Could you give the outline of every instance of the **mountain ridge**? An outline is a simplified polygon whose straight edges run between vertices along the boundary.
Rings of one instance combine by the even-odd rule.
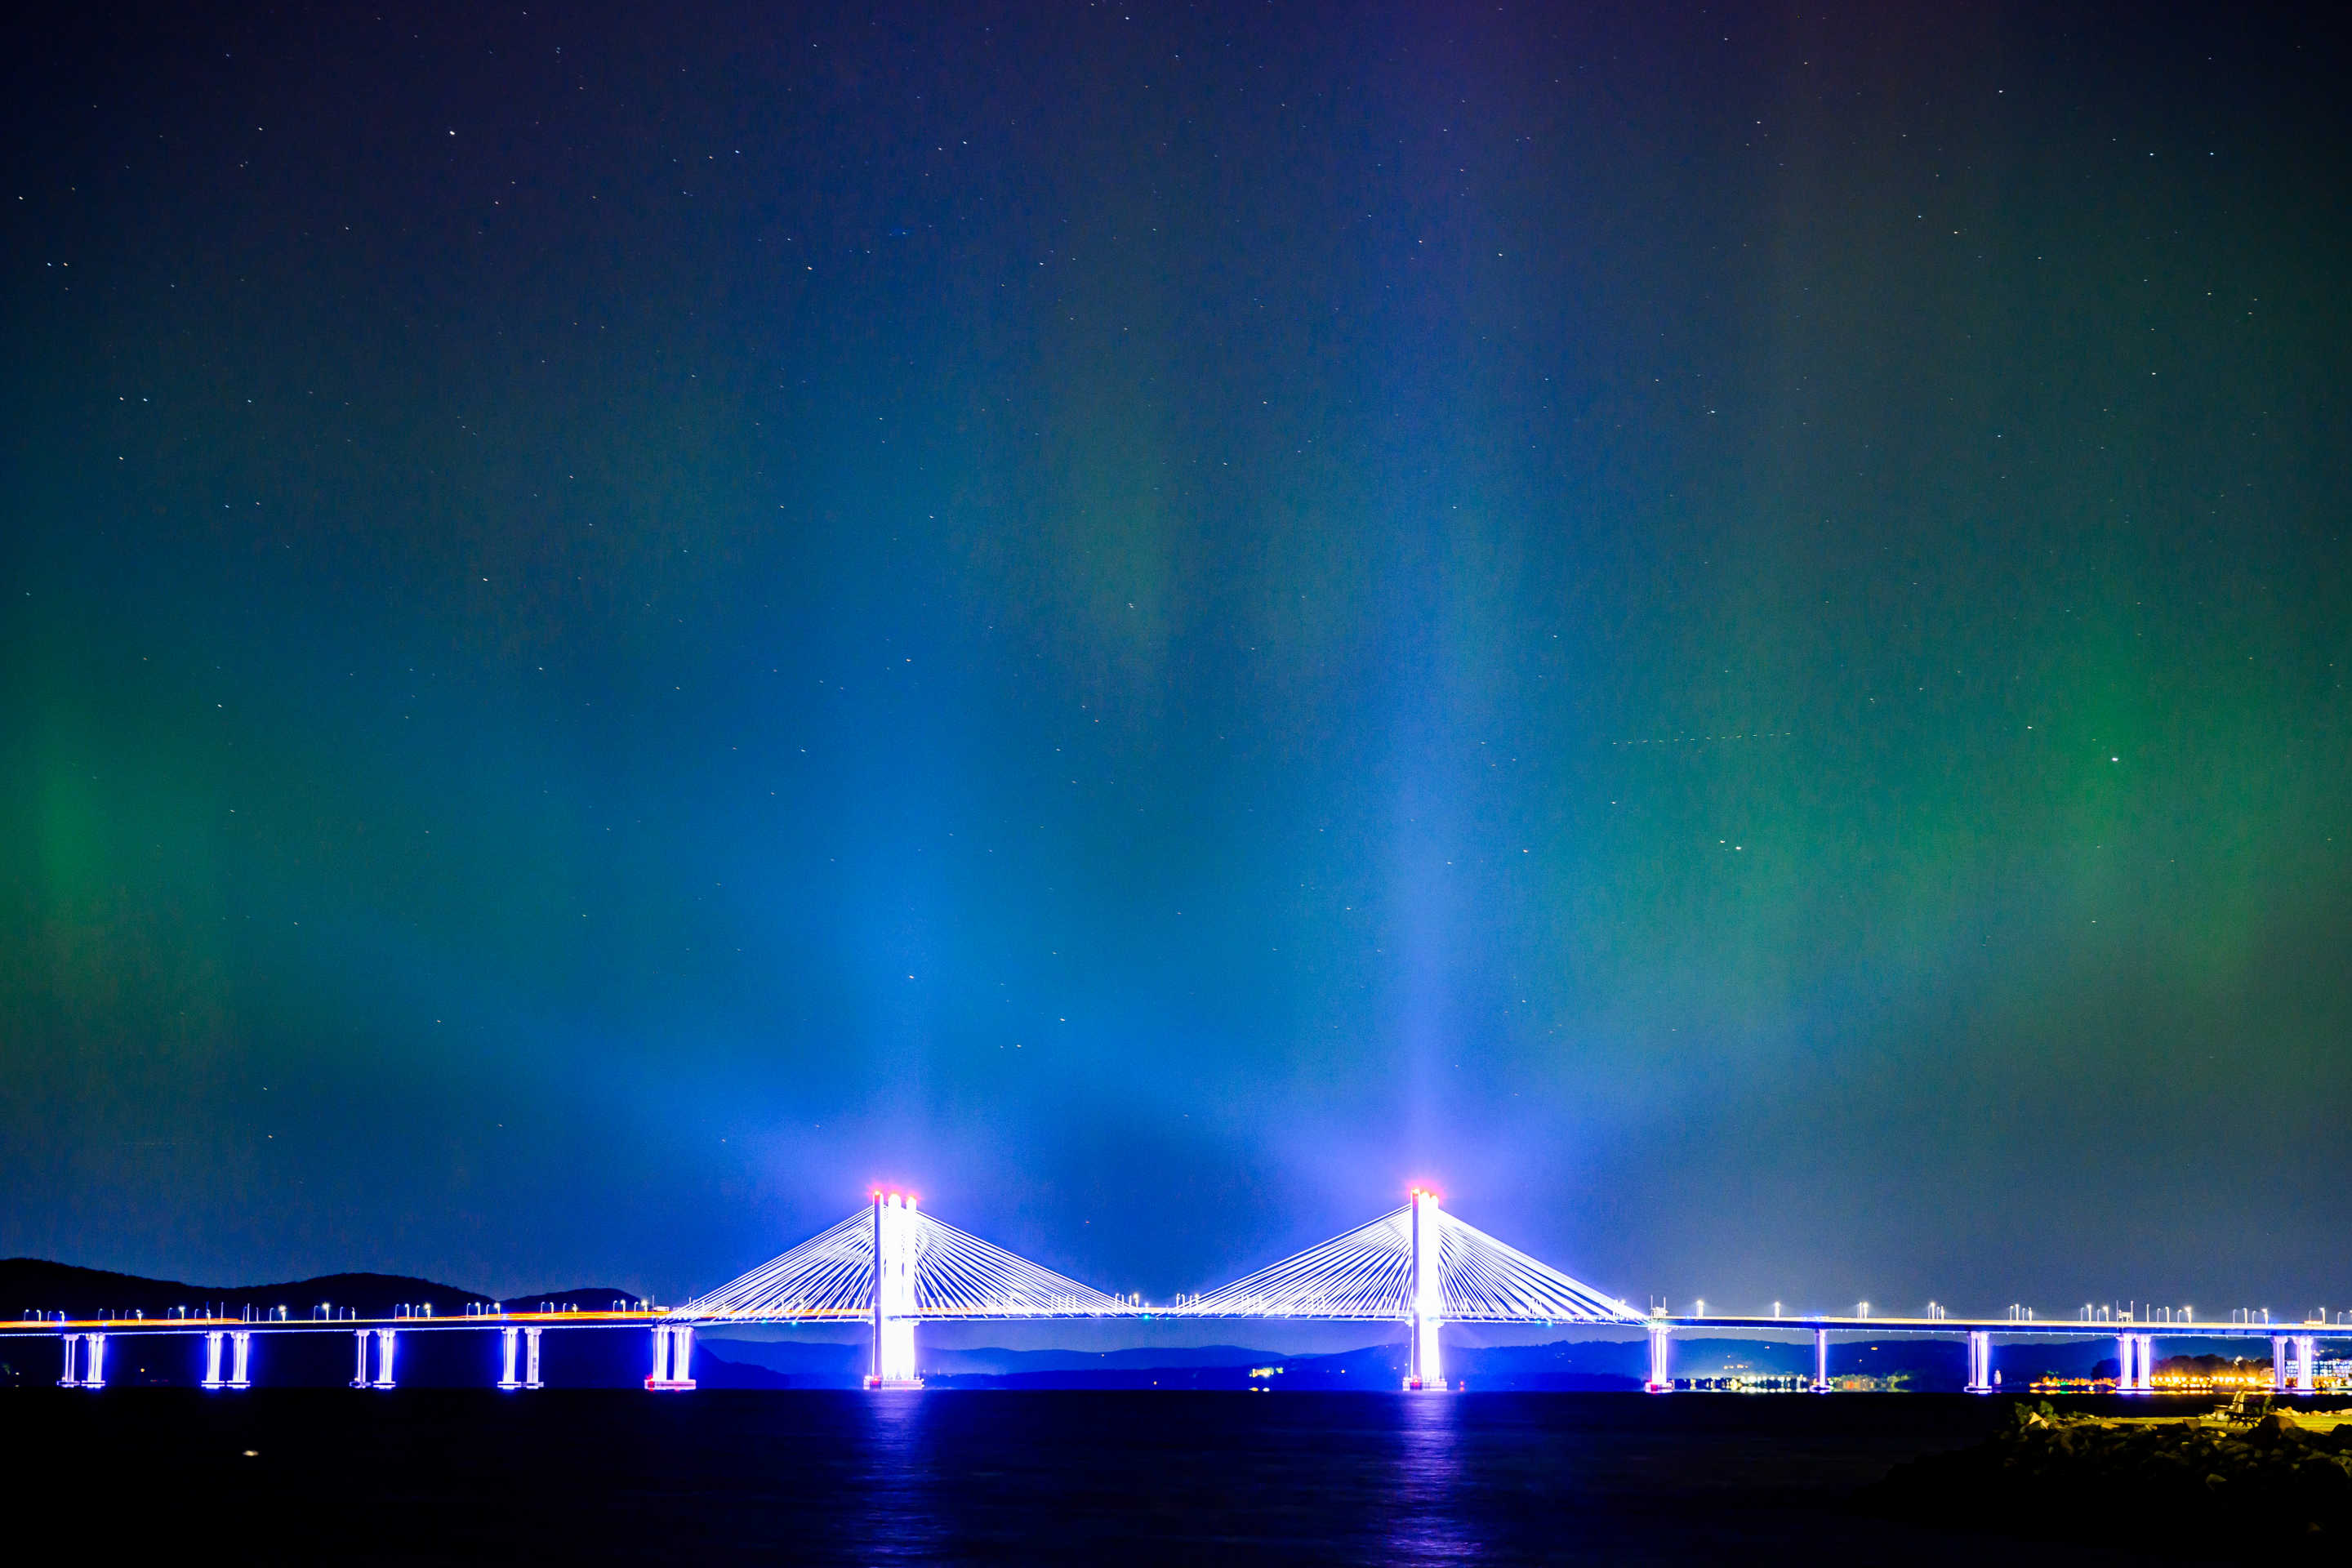
[[[227,1310],[216,1315],[234,1315],[248,1306],[265,1313],[282,1305],[294,1317],[307,1317],[320,1303],[363,1317],[393,1317],[398,1310],[429,1303],[436,1315],[459,1315],[467,1306],[488,1305],[501,1300],[419,1277],[356,1271],[249,1286],[199,1285],[22,1257],[0,1259],[0,1314],[20,1317],[63,1314],[75,1319],[140,1314],[150,1320],[165,1318],[177,1307],[196,1314],[211,1303]],[[569,1302],[589,1310],[607,1310],[614,1300],[635,1300],[631,1292],[607,1286],[572,1286],[561,1290],[536,1290],[502,1299],[509,1303]]]

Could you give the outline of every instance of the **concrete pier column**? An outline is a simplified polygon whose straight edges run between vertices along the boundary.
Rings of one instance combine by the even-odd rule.
[[[2287,1375],[2289,1339],[2274,1335],[2272,1340],[2273,1370],[2273,1392],[2283,1393],[2288,1390]]]
[[[236,1331],[230,1333],[231,1373],[227,1386],[239,1391],[250,1387],[250,1358],[252,1336],[250,1331]]]
[[[205,1368],[200,1386],[207,1389],[218,1389],[222,1384],[222,1362],[225,1334],[218,1331],[211,1331],[205,1335]]]
[[[1646,1393],[1660,1394],[1672,1391],[1669,1352],[1671,1330],[1661,1324],[1653,1324],[1649,1329],[1649,1375],[1644,1386]]]
[[[394,1367],[396,1342],[396,1331],[387,1328],[374,1331],[377,1342],[376,1374],[371,1386],[379,1389],[391,1389],[395,1386]]]
[[[693,1390],[695,1384],[689,1374],[692,1348],[692,1329],[690,1325],[656,1325],[653,1330],[654,1342],[653,1372],[645,1382],[647,1390],[661,1392],[681,1392]]]
[[[2296,1355],[2296,1369],[2294,1387],[2297,1392],[2307,1393],[2315,1392],[2315,1363],[2317,1342],[2315,1336],[2300,1336],[2295,1339]]]
[[[1817,1394],[1825,1394],[1831,1391],[1827,1372],[1829,1340],[1829,1331],[1825,1329],[1816,1329],[1814,1332],[1816,1371],[1811,1391]]]
[[[520,1332],[516,1327],[507,1326],[499,1330],[501,1344],[501,1375],[496,1386],[503,1390],[513,1390],[519,1387],[517,1366]]]
[[[355,1331],[356,1363],[354,1375],[350,1384],[356,1389],[370,1386],[369,1353],[372,1331],[362,1329]]]
[[[1987,1331],[1973,1331],[1968,1334],[1969,1371],[1967,1392],[1974,1394],[1990,1394],[1993,1390],[1990,1363],[1990,1333]]]
[[[2137,1343],[2137,1355],[2135,1387],[2137,1392],[2153,1393],[2154,1345],[2155,1337],[2149,1333],[2136,1336]]]
[[[81,1336],[77,1333],[68,1333],[61,1336],[63,1350],[63,1367],[58,1386],[75,1387],[80,1385],[77,1372],[77,1361]]]
[[[530,1327],[524,1330],[526,1352],[524,1387],[537,1390],[542,1386],[541,1370],[541,1328]]]
[[[81,1386],[94,1390],[104,1387],[104,1356],[107,1335],[102,1332],[93,1332],[85,1337],[86,1357]]]

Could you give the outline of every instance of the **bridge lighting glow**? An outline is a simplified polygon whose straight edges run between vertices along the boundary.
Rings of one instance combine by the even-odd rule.
[[[1178,1294],[1168,1306],[1148,1307],[1140,1293],[1107,1294],[1012,1254],[924,1214],[915,1194],[876,1184],[871,1205],[713,1293],[670,1310],[636,1303],[654,1333],[651,1388],[689,1390],[694,1329],[701,1323],[832,1321],[871,1325],[873,1387],[919,1387],[915,1325],[924,1321],[1175,1317],[1406,1323],[1414,1370],[1408,1388],[1444,1389],[1441,1328],[1446,1321],[1517,1324],[1604,1323],[1644,1326],[1650,1342],[1650,1388],[1671,1389],[1668,1359],[1675,1322],[1669,1302],[1654,1297],[1645,1315],[1447,1214],[1432,1186],[1413,1184],[1407,1205],[1212,1292]],[[142,1314],[103,1313],[89,1322],[30,1310],[9,1331],[62,1342],[61,1386],[102,1388],[108,1333],[204,1333],[203,1386],[249,1387],[254,1331],[295,1331],[290,1311],[207,1304],[201,1318],[177,1313],[171,1328],[142,1329]],[[2288,1333],[2264,1309],[2237,1309],[2229,1332],[2271,1336],[2272,1360],[2205,1377],[2156,1370],[2153,1333],[2118,1334],[2119,1376],[2101,1385],[2127,1393],[2240,1383],[2299,1394],[2352,1384],[2352,1362],[2320,1362],[2318,1329],[2330,1321],[2323,1307]],[[439,1323],[430,1303],[399,1303],[391,1319],[354,1324],[353,1387],[393,1388],[398,1331],[498,1327],[499,1387],[541,1387],[541,1325],[515,1326],[514,1319],[636,1316],[616,1300],[611,1312],[581,1313],[577,1303],[476,1304]],[[1991,1393],[2003,1380],[1991,1366],[1991,1335],[2074,1332],[2063,1319],[2039,1325],[2034,1310],[2011,1302],[2005,1327],[1966,1317],[1970,1392]],[[1869,1317],[1871,1302],[1861,1300],[1853,1319],[1803,1315],[1790,1323],[1813,1331],[1816,1392],[1827,1392],[1829,1334]],[[2136,1325],[2175,1321],[2173,1308],[2084,1304],[2081,1320]],[[312,1321],[357,1316],[319,1302]],[[1951,1320],[1945,1303],[1927,1302],[1927,1321]],[[2180,1306],[2178,1321],[2195,1324],[2193,1306]],[[1785,1319],[1785,1302],[1772,1301],[1772,1319]],[[1703,1298],[1690,1318],[1706,1319]]]
[[[915,1315],[924,1319],[1020,1319],[1044,1317],[1127,1315],[1129,1310],[1111,1296],[1027,1261],[901,1201],[910,1252]],[[737,1279],[665,1315],[675,1321],[870,1321],[874,1308],[875,1212],[861,1210]],[[887,1196],[877,1186],[877,1202]]]
[[[916,1258],[919,1244],[916,1202],[894,1193],[875,1205],[874,1347],[870,1384],[876,1387],[916,1384],[915,1322],[917,1315]]]
[[[1177,1315],[1225,1318],[1270,1316],[1328,1321],[1410,1321],[1415,1295],[1412,1249],[1412,1209],[1409,1205],[1185,1303]],[[1454,1321],[1640,1322],[1644,1315],[1486,1234],[1433,1204],[1443,1319]]]
[[[1443,1238],[1440,1209],[1435,1195],[1417,1188],[1412,1194],[1411,1267],[1412,1275],[1412,1357],[1408,1389],[1442,1389],[1441,1331],[1444,1308],[1441,1267]]]

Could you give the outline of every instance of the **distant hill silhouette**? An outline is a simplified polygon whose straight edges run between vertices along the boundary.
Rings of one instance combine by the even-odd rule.
[[[345,1273],[258,1286],[218,1286],[146,1278],[33,1258],[0,1260],[0,1318],[65,1314],[75,1319],[142,1317],[168,1323],[173,1310],[265,1319],[281,1306],[294,1321],[309,1321],[322,1302],[336,1314],[383,1319],[429,1305],[436,1319],[463,1321],[467,1308],[491,1299],[437,1280],[373,1273]],[[640,1383],[649,1367],[648,1334],[642,1325],[568,1329],[546,1335],[542,1373],[550,1387],[631,1387]],[[403,1333],[398,1376],[402,1387],[480,1387],[498,1377],[499,1336],[486,1331]],[[335,1386],[352,1374],[352,1342],[339,1332],[274,1334],[255,1346],[254,1378],[257,1386]],[[109,1353],[109,1385],[186,1385],[197,1377],[201,1337],[130,1333]],[[53,1341],[0,1348],[0,1387],[51,1381],[58,1348]],[[536,1310],[545,1303],[603,1311],[631,1294],[613,1286],[578,1286],[522,1293],[508,1300],[517,1309]],[[698,1358],[698,1380],[714,1387],[787,1387],[792,1381],[758,1367],[734,1367],[708,1356]]]
[[[292,1318],[308,1319],[321,1302],[340,1315],[385,1317],[429,1304],[435,1316],[461,1316],[467,1306],[486,1304],[493,1300],[478,1292],[420,1278],[369,1273],[344,1273],[257,1286],[200,1285],[124,1274],[21,1257],[0,1261],[0,1318],[63,1313],[76,1320],[100,1316],[166,1318],[178,1307],[202,1316],[209,1307],[216,1316],[266,1315],[282,1305]],[[607,1286],[583,1286],[520,1294],[507,1300],[519,1308],[534,1310],[543,1302],[572,1305],[583,1310],[608,1310],[615,1300],[634,1300],[631,1292]]]

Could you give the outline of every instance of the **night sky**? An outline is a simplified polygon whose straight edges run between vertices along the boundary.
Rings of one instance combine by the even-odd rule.
[[[376,1268],[499,1291],[593,1279],[677,1300],[717,1285],[899,1182],[948,1219],[1110,1290],[1200,1290],[1440,1185],[1455,1213],[1617,1295],[1728,1310],[2155,1301],[2294,1312],[2352,1305],[2352,575],[2345,56],[2293,15],[1857,4],[1757,8],[1205,5],[580,6],[58,7],[14,37],[5,63],[5,506],[0,531],[0,1252],[224,1283]]]

